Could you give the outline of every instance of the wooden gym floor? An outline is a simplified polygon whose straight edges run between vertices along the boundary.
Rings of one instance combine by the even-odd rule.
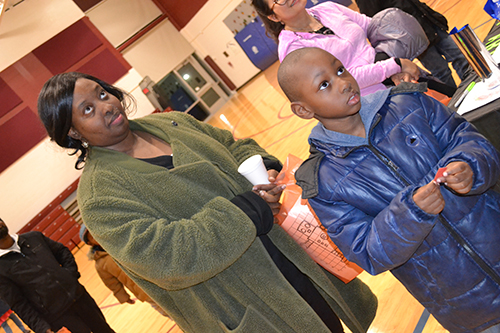
[[[315,124],[314,120],[307,121],[299,119],[291,113],[288,102],[278,86],[276,78],[278,63],[276,63],[259,74],[238,91],[222,109],[211,117],[207,122],[215,126],[231,130],[236,138],[252,137],[272,154],[284,161],[290,153],[303,159],[308,156],[307,136]],[[377,315],[369,331],[371,333],[438,333],[447,332],[431,317],[429,319],[423,308],[388,271],[375,277],[363,272],[359,277],[369,285],[378,298],[379,304]],[[147,304],[139,302],[133,305],[127,304],[120,305],[109,290],[104,286],[94,269],[94,263],[87,258],[88,246],[84,246],[74,253],[82,276],[81,281],[101,307],[108,321],[117,333],[139,333],[146,332],[177,333],[181,331],[174,322],[160,315]],[[486,0],[423,0],[431,7],[447,17],[450,29],[454,27],[460,28],[467,23],[472,27],[482,41],[495,22],[483,10]],[[21,332],[12,321],[8,321],[15,333]],[[354,4],[350,8],[358,10]]]

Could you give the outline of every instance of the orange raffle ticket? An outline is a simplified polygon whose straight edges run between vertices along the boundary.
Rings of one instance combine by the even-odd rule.
[[[325,228],[319,222],[315,215],[305,201],[301,199],[301,188],[295,184],[295,179],[294,174],[302,162],[299,158],[292,155],[289,155],[281,172],[277,178],[276,184],[286,184],[287,186],[283,193],[281,209],[277,217],[280,225],[310,256],[314,261],[346,283],[352,280],[363,271],[359,266],[347,260],[337,246],[330,239]]]

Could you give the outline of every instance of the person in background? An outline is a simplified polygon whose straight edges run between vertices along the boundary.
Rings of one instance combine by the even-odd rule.
[[[421,93],[421,84],[404,83],[389,90],[382,91],[360,98],[358,83],[334,56],[318,48],[294,50],[282,63],[278,71],[278,82],[290,100],[293,112],[301,118],[318,120],[309,137],[311,155],[295,173],[297,183],[332,240],[347,258],[373,275],[389,270],[426,309],[451,333],[481,332],[500,333],[500,194],[492,190],[500,175],[500,159],[494,146],[463,118],[439,102]]]
[[[284,188],[274,183],[282,164],[251,139],[235,140],[230,131],[212,127],[183,112],[158,113],[132,120],[128,119],[129,100],[123,91],[97,78],[81,73],[64,73],[47,80],[39,95],[38,113],[51,139],[63,147],[73,149],[80,153],[77,164],[84,167],[79,183],[77,196],[83,222],[97,241],[121,267],[176,323],[184,332],[326,332],[343,332],[339,317],[354,333],[366,332],[375,314],[377,301],[367,286],[357,279],[346,284],[320,267],[307,254],[274,220],[280,209],[279,199]],[[262,155],[268,171],[270,184],[254,186],[236,171],[241,162],[256,154]]]
[[[388,58],[386,54],[378,55],[367,39],[367,29],[372,19],[337,3],[328,1],[306,9],[307,0],[252,0],[252,4],[265,25],[268,34],[278,42],[278,58],[282,62],[286,55],[296,49],[307,47],[319,47],[329,52],[339,59],[355,78],[361,87],[361,94],[363,95],[387,89],[383,82],[389,78],[396,85],[402,82],[409,82],[419,80],[420,70],[418,66],[408,59],[398,58]],[[378,61],[379,57],[383,55],[383,60]]]
[[[448,26],[447,19],[441,14],[433,10],[426,4],[418,0],[356,0],[356,3],[361,13],[366,15],[372,17],[377,13],[387,8],[396,8],[400,9],[416,18],[422,27],[430,43],[426,51],[419,56],[418,59],[426,69],[430,71],[434,76],[449,86],[456,88],[457,86],[450,69],[447,63],[451,63],[460,79],[463,80],[465,76],[471,69],[466,59],[448,33]]]
[[[32,331],[26,328],[25,328],[23,323],[10,308],[10,306],[2,300],[0,298],[0,318],[1,328],[3,328],[4,329],[6,333],[11,333],[13,332],[8,323],[8,319],[12,319],[17,326],[23,333],[28,333]]]
[[[29,327],[37,333],[53,333],[65,327],[73,333],[114,333],[107,323],[105,317],[92,297],[78,281],[80,274],[73,255],[69,249],[62,244],[54,241],[37,231],[30,232],[19,235],[15,234],[11,235],[6,224],[0,218],[0,298],[4,300]]]
[[[168,315],[141,289],[125,273],[112,258],[98,243],[90,233],[83,223],[80,228],[80,239],[86,244],[91,246],[88,254],[90,259],[95,261],[95,267],[99,276],[105,285],[111,290],[118,301],[122,304],[124,303],[135,304],[135,300],[132,299],[126,290],[125,287],[129,289],[141,302],[147,302],[157,311],[162,315],[168,317]]]

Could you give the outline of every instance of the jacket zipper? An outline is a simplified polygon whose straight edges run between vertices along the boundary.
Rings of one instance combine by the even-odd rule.
[[[464,250],[485,273],[496,283],[500,286],[500,275],[487,263],[480,257],[478,253],[473,250],[466,241],[453,227],[440,213],[438,217],[440,222],[457,243],[461,246]],[[388,158],[380,152],[372,145],[371,140],[369,140],[368,148],[385,164],[391,169],[400,180],[408,186],[411,185],[398,171],[399,168]]]

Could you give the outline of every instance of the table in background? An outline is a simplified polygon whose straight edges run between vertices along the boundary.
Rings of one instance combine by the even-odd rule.
[[[467,113],[462,115],[465,119],[472,123],[485,137],[489,139],[496,148],[500,151],[500,99],[498,99]],[[458,109],[453,106],[463,93],[467,86],[473,81],[478,80],[478,76],[474,71],[470,75],[466,76],[459,86],[457,90],[448,104],[451,109],[455,111]],[[495,39],[495,37],[500,35],[500,21],[497,21],[492,28],[484,40],[485,45],[491,40]]]

